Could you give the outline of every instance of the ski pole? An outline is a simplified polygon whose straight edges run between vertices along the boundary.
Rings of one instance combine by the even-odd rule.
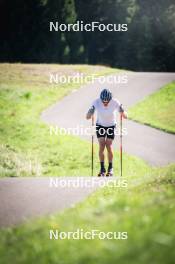
[[[92,115],[92,142],[91,157],[91,174],[93,177],[94,172],[93,174],[94,170],[94,136],[93,132],[94,122],[94,115]]]
[[[122,178],[122,164],[123,166],[122,161],[122,113],[120,113],[120,175]]]

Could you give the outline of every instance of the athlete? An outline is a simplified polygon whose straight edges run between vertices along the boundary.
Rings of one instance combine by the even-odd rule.
[[[95,112],[96,110],[97,114],[96,129],[96,134],[98,139],[99,145],[99,149],[100,171],[98,175],[99,176],[113,176],[113,149],[112,145],[115,135],[116,119],[117,111],[121,113],[123,118],[127,119],[127,114],[124,110],[122,105],[117,99],[113,99],[112,92],[108,89],[103,89],[100,94],[100,98],[96,99],[93,103],[86,115],[86,119],[91,119]],[[108,165],[107,174],[106,171],[104,161],[105,160],[104,153],[105,148],[106,146],[108,157]]]

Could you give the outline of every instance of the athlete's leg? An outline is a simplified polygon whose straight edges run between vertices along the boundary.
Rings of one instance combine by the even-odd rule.
[[[113,176],[113,149],[112,145],[113,139],[109,138],[107,138],[106,141],[106,145],[108,156],[108,161],[109,163],[107,172],[106,176]]]
[[[100,137],[98,138],[99,146],[99,158],[100,162],[104,162],[104,156],[105,142],[105,137]]]
[[[113,149],[112,142],[113,144],[113,139],[109,138],[106,138],[106,142],[105,143],[108,155],[108,162],[111,163],[112,163],[113,159]]]

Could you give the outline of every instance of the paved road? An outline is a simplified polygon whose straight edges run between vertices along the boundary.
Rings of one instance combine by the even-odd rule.
[[[67,96],[62,100],[51,107],[42,113],[42,120],[49,124],[65,128],[76,127],[88,127],[90,123],[85,118],[85,114],[94,99],[98,97],[101,89],[108,86],[112,91],[114,95],[126,108],[126,109],[135,104],[167,83],[175,79],[175,73],[128,73],[128,83],[120,85],[110,85],[105,82],[102,86],[98,81],[93,85],[88,85]],[[126,127],[128,135],[124,137],[124,151],[132,155],[135,155],[143,159],[150,164],[156,166],[162,166],[175,161],[175,135],[168,134],[159,130],[131,121],[124,121],[124,126]],[[91,136],[82,136],[85,140],[90,140]],[[115,143],[115,147],[118,147],[118,143],[116,139]]]
[[[98,178],[86,177],[60,177],[56,178],[5,178],[0,180],[0,227],[4,227],[16,225],[33,218],[37,216],[38,217],[60,211],[64,209],[72,206],[76,203],[81,201],[91,193],[111,179],[107,178],[102,179]],[[113,181],[117,181],[116,177]]]
[[[60,183],[62,178],[58,179],[59,186],[56,188],[50,186],[50,178],[40,178],[36,179],[32,178],[18,179],[16,178],[0,179],[0,226],[4,227],[18,224],[26,220],[34,217],[48,214],[59,211],[71,206],[80,201],[99,187],[99,179],[95,177],[95,183],[93,187],[63,188]],[[94,98],[98,96],[102,87],[110,87],[116,97],[128,108],[142,99],[146,96],[155,91],[165,84],[175,79],[175,74],[167,73],[130,73],[128,76],[128,85],[101,85],[98,81],[93,85],[85,86],[64,98],[63,100],[51,107],[42,113],[42,119],[49,124],[57,125],[64,128],[82,126],[88,127],[89,123],[84,118],[87,110]],[[146,161],[153,165],[164,165],[175,161],[175,136],[160,131],[131,121],[126,121],[125,125],[128,131],[128,135],[124,139],[124,148],[126,152],[133,154],[142,158]],[[81,181],[92,180],[92,178],[87,178],[83,177]],[[70,178],[76,182],[81,177],[75,178]],[[82,136],[88,141],[91,138]],[[64,178],[65,182],[69,181],[69,178]]]

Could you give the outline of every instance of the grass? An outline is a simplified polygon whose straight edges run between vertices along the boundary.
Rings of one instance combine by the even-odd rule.
[[[142,264],[152,263],[157,264],[174,264],[175,224],[174,220],[175,202],[175,165],[157,169],[149,166],[140,159],[125,154],[123,161],[125,165],[123,173],[128,181],[128,188],[115,188],[105,187],[90,195],[84,202],[80,203],[73,208],[67,210],[60,214],[56,214],[30,221],[16,227],[0,229],[0,263],[26,264],[30,263],[75,264],[103,264],[108,263],[133,264],[137,263]],[[46,176],[89,175],[90,171],[90,144],[75,137],[65,136],[60,139],[56,136],[49,137],[49,127],[40,121],[40,112],[73,90],[79,88],[75,85],[57,85],[51,88],[48,82],[48,73],[57,71],[60,73],[73,74],[80,71],[88,75],[94,73],[98,75],[111,73],[116,70],[104,67],[81,66],[40,65],[0,64],[0,110],[0,176]],[[82,228],[85,232],[94,229],[106,232],[111,231],[126,231],[128,235],[127,240],[70,240],[49,240],[49,230],[68,231],[75,231]],[[97,155],[95,155],[95,174],[97,171]],[[120,164],[116,154],[114,164]],[[118,167],[115,174],[119,174]]]
[[[56,136],[50,136],[49,131],[49,127],[40,121],[40,115],[42,111],[75,89],[79,89],[80,85],[74,84],[49,84],[49,73],[56,73],[59,75],[73,76],[78,73],[88,77],[92,75],[98,76],[110,74],[119,71],[119,70],[101,66],[77,65],[66,65],[8,64],[0,64],[0,154],[0,177],[9,176],[50,176],[82,175],[89,175],[90,171],[89,169],[90,165],[89,157],[90,149],[90,144],[75,137],[64,136],[61,139]]]
[[[142,179],[138,185],[134,185],[133,181],[129,181],[127,189],[123,188],[103,188],[94,193],[87,199],[73,208],[67,210],[61,214],[57,214],[34,221],[32,221],[16,227],[1,230],[0,235],[1,239],[0,248],[1,262],[4,263],[25,264],[32,263],[50,263],[55,264],[59,263],[66,264],[72,263],[79,264],[84,263],[93,264],[118,263],[123,264],[128,263],[133,264],[137,263],[142,264],[152,263],[157,264],[170,264],[174,263],[175,255],[174,247],[175,241],[175,223],[174,219],[175,211],[175,194],[174,190],[175,184],[175,164],[164,168],[151,170],[147,176],[147,182],[143,177],[146,172],[137,170],[136,177]],[[95,229],[105,232],[112,231],[122,232],[126,231],[128,236],[128,240],[100,240],[96,238],[93,240],[49,240],[49,230],[67,231],[74,231],[81,229],[88,231]]]
[[[174,134],[175,132],[175,82],[173,82],[163,87],[158,91],[144,99],[143,101],[132,107],[129,111],[129,117],[134,120],[144,124],[150,125],[151,126]]]

